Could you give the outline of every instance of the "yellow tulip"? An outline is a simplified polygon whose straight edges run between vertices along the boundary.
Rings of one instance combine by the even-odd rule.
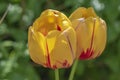
[[[30,56],[32,60],[36,63],[45,66],[43,67],[53,68],[51,69],[62,68],[66,68],[70,66],[75,58],[76,46],[76,34],[69,19],[62,13],[58,11],[50,9],[46,10],[41,14],[39,18],[36,19],[32,26],[30,26],[28,36],[28,43]]]
[[[73,12],[69,18],[71,21],[76,32],[77,38],[77,58],[81,59],[82,60],[94,59],[95,58],[99,56],[100,56],[100,55],[103,51],[105,47],[106,43],[106,38],[107,34],[106,32],[107,30],[105,21],[97,16],[93,9],[94,8],[87,8],[81,7],[79,8]]]

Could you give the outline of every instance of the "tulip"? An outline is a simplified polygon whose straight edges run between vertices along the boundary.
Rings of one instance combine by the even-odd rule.
[[[69,18],[71,21],[76,32],[77,38],[77,45],[76,58],[83,60],[87,60],[96,58],[96,57],[100,56],[104,49],[106,44],[106,37],[107,35],[106,30],[107,32],[106,24],[104,20],[97,16],[93,9],[94,8],[85,8],[81,7],[79,8],[73,12]]]
[[[28,34],[28,44],[30,56],[32,60],[36,63],[48,68],[56,69],[59,68],[65,68],[70,67],[73,62],[74,58],[75,60],[76,44],[76,34],[69,19],[62,13],[58,11],[50,9],[43,11],[42,13],[35,21],[32,26],[30,26]]]

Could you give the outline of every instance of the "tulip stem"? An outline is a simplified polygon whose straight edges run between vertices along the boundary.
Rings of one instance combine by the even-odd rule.
[[[59,69],[55,69],[55,80],[59,80]]]
[[[73,63],[72,69],[70,73],[69,79],[67,80],[73,80],[77,66],[78,62],[78,60],[75,60],[74,65]]]
[[[0,20],[0,25],[2,23],[8,12],[10,7],[10,4],[9,4],[5,12]]]

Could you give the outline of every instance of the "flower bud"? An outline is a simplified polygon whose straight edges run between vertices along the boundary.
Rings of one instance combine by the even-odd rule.
[[[72,25],[68,18],[62,13],[58,11],[49,9],[47,10],[46,10],[41,14],[39,18],[36,19],[32,26],[30,26],[28,35],[28,39],[29,51],[31,59],[36,63],[39,64],[43,65],[44,67],[53,68],[51,69],[62,68],[66,68],[70,66],[75,58],[76,46],[76,37],[74,29],[73,30]]]
[[[83,8],[79,8],[73,12],[70,17],[70,19],[74,28],[76,32],[77,38],[77,58],[82,59],[80,60],[92,59],[97,57],[100,56],[104,49],[106,44],[106,39],[107,35],[106,30],[107,32],[106,25],[105,21],[98,17],[95,13],[93,9],[94,8],[87,8],[89,9]]]

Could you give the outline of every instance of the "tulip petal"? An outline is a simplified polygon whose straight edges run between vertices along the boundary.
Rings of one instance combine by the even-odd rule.
[[[77,40],[78,42],[77,49],[78,47],[77,52],[77,56],[79,56],[81,60],[82,59],[91,59],[96,57],[100,55],[104,49],[105,48],[106,40],[106,25],[104,21],[100,21],[102,20],[98,18],[94,18],[90,17],[86,19],[83,18],[83,19],[74,20],[72,23],[74,24],[78,24],[77,25],[75,28],[77,34],[80,34],[78,35],[77,36]]]
[[[86,54],[86,58],[89,58],[87,56],[89,56],[90,58],[90,56],[93,52],[92,53],[93,47],[92,48],[93,44],[93,40],[95,39],[91,39],[95,37],[93,37],[94,35],[94,31],[93,31],[95,27],[94,26],[94,19],[92,18],[86,18],[88,19],[84,19],[77,21],[79,20],[74,21],[74,24],[76,21],[77,25],[79,21],[79,24],[77,28],[76,26],[76,33],[80,35],[77,35],[77,41],[78,41],[77,45],[78,43],[77,48],[78,46],[77,52],[77,56],[81,54],[79,53],[83,53],[85,55]]]
[[[92,59],[100,55],[103,51],[105,47],[106,43],[106,39],[107,35],[106,30],[107,29],[106,26],[105,22],[97,16],[93,9],[94,8],[89,7],[91,8],[87,8],[81,7],[79,8],[73,12],[69,18],[71,20],[73,27],[76,31],[77,37],[77,58],[82,59]]]
[[[94,37],[94,42],[93,46],[94,48],[94,52],[97,53],[93,55],[92,58],[96,58],[95,57],[100,55],[103,51],[105,47],[106,43],[106,39],[107,35],[106,30],[106,25],[104,21],[102,19],[96,18],[96,25]]]
[[[62,13],[56,10],[55,10],[50,9],[46,10],[41,14],[39,18],[37,18],[33,24],[33,26],[29,28],[29,34],[28,39],[29,49],[30,55],[33,61],[46,67],[54,69],[59,68],[64,68],[69,67],[72,63],[75,57],[76,45],[76,37],[75,32],[69,19]]]
[[[62,68],[69,67],[71,65],[75,56],[76,45],[75,34],[74,30],[71,28],[68,29],[63,32],[58,36],[56,37],[56,41],[55,46],[52,52],[51,53],[52,60],[51,63],[55,65],[52,66],[56,65],[57,69],[58,68],[64,67]]]
[[[82,15],[83,14],[87,13],[86,12],[86,8],[82,7],[81,7],[77,9],[70,15],[69,19],[71,20],[71,21],[75,19],[83,18]]]
[[[42,65],[46,62],[45,53],[46,53],[45,46],[45,40],[44,36],[40,33],[39,32],[35,32],[33,28],[31,27],[30,26],[29,31],[28,42],[29,48],[30,56],[32,59],[32,60],[38,64],[42,64]]]
[[[41,14],[39,18],[37,18],[33,24],[33,25],[35,29],[36,30],[40,32],[45,36],[47,35],[49,31],[54,30],[62,31],[66,29],[71,26],[72,26],[72,25],[69,19],[62,13],[58,11],[49,9],[47,10],[46,10]]]
[[[83,18],[93,17],[97,17],[97,16],[92,7],[88,8],[81,7],[77,9],[70,15],[69,19],[71,20],[71,21],[76,19]]]
[[[56,39],[60,34],[62,32],[55,30],[51,31],[50,31],[46,37],[47,44],[48,46],[49,52],[50,54],[52,50],[53,50],[55,46]]]
[[[53,69],[56,68],[54,64],[52,64],[52,58],[51,53],[53,50],[55,46],[56,39],[61,32],[56,30],[53,30],[49,32],[45,39],[46,43],[46,64],[45,62],[46,67],[53,68]]]

